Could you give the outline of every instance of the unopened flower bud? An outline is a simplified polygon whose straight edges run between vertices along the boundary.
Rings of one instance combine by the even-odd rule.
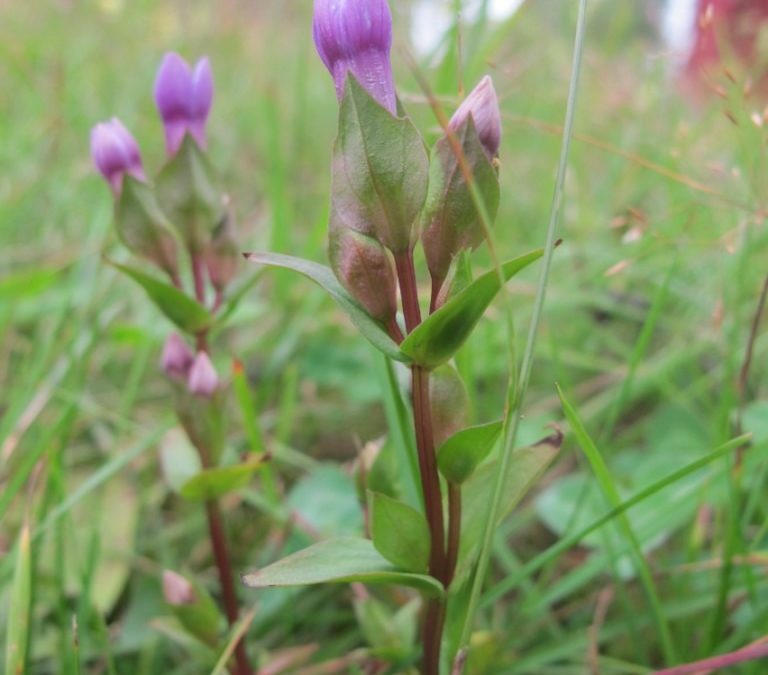
[[[313,37],[320,57],[334,79],[338,100],[343,97],[347,74],[351,73],[371,96],[394,115],[396,114],[396,97],[390,58],[392,35],[392,20],[387,0],[314,0]]]
[[[485,76],[460,105],[449,122],[448,128],[455,132],[465,123],[468,117],[472,117],[478,137],[489,158],[495,158],[498,154],[501,137],[501,119],[498,101],[492,80],[489,76]]]
[[[342,227],[331,227],[329,239],[329,256],[332,268],[338,279],[347,290],[374,319],[387,323],[393,320],[396,312],[396,283],[391,261],[384,247],[375,240],[353,230]]]
[[[143,168],[138,144],[127,129],[118,118],[114,118],[110,121],[98,124],[91,130],[91,155],[95,166],[108,182],[114,194],[118,195],[122,189],[123,175],[128,174],[142,181],[146,180]]]
[[[186,61],[176,53],[167,53],[164,58],[157,73],[154,90],[156,103],[164,125],[167,152],[169,156],[174,156],[179,149],[186,133],[190,134],[201,148],[205,148],[206,144],[205,126],[212,102],[213,94],[213,80],[210,64],[207,58],[200,59],[192,70]]]
[[[210,398],[214,395],[219,385],[219,379],[215,369],[207,353],[203,352],[199,352],[195,358],[189,370],[187,385],[189,392],[195,395]]]
[[[196,594],[192,585],[186,578],[179,574],[166,569],[163,573],[162,582],[164,598],[169,605],[176,606],[192,605],[196,602],[197,598]]]
[[[176,379],[186,380],[188,376],[195,357],[193,353],[179,335],[175,333],[171,333],[166,340],[162,354],[161,363],[163,371],[170,377]]]
[[[435,446],[438,447],[452,435],[466,426],[468,400],[465,387],[457,371],[451,366],[446,364],[437,368],[430,374],[429,385],[433,431]]]

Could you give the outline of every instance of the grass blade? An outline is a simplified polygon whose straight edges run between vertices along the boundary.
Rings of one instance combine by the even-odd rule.
[[[675,650],[670,631],[649,565],[642,552],[639,541],[631,526],[626,514],[622,513],[616,516],[619,528],[629,545],[636,569],[644,587],[657,628],[665,658],[669,662],[676,662]],[[618,507],[622,502],[609,470],[601,454],[583,424],[576,411],[558,386],[558,390],[565,414],[578,441],[591,466],[606,499],[613,508]]]
[[[31,605],[31,589],[32,581],[30,529],[26,522],[20,532],[15,570],[8,614],[8,624],[6,645],[5,672],[9,675],[22,675],[27,672],[26,667],[27,647],[29,635],[29,625]]]

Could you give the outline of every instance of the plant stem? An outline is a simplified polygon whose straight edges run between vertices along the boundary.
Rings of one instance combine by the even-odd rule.
[[[229,626],[233,626],[237,622],[239,614],[230,558],[220,506],[218,500],[207,500],[206,505],[206,510],[211,543],[220,581],[223,603]],[[244,640],[240,639],[237,644],[234,652],[236,667],[233,671],[237,675],[250,675],[252,671],[246,654]]]
[[[220,505],[218,499],[210,499],[205,502],[208,523],[209,535],[220,582],[223,605],[229,626],[234,626],[238,620],[239,612],[232,571],[232,567]],[[192,267],[195,295],[198,302],[203,306],[205,301],[205,287],[203,259],[195,253],[192,257]],[[244,639],[239,639],[234,650],[235,665],[232,671],[233,675],[251,675],[252,671],[247,656]],[[210,469],[213,465],[209,449],[200,447],[199,452],[203,469]],[[208,352],[207,332],[201,332],[196,335],[198,351]]]
[[[440,482],[436,463],[429,391],[429,372],[422,367],[413,364],[411,368],[412,378],[412,399],[415,435],[426,517],[430,533],[430,548],[429,573],[447,587],[447,576],[444,520]],[[440,651],[445,614],[445,606],[443,600],[430,600],[426,607],[423,628],[423,675],[439,675]],[[394,256],[407,332],[411,332],[422,322],[412,252],[409,250]]]
[[[452,581],[455,571],[458,559],[460,541],[462,500],[461,499],[461,486],[449,482],[448,487],[448,540],[447,544],[446,565],[447,570],[446,577],[447,584]]]

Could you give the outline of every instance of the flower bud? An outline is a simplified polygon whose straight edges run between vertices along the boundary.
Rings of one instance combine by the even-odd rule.
[[[437,368],[430,374],[429,385],[433,432],[435,447],[440,447],[445,440],[466,426],[468,400],[465,387],[457,371],[451,366],[446,364]]]
[[[329,256],[332,269],[341,283],[346,289],[373,318],[385,323],[393,321],[396,313],[396,283],[389,256],[383,246],[373,239],[348,228],[331,226],[329,240]]]
[[[461,104],[449,121],[448,128],[455,132],[465,123],[468,117],[472,117],[480,141],[489,158],[494,159],[498,154],[501,137],[501,119],[498,101],[492,80],[486,75]]]
[[[191,367],[194,361],[194,354],[178,334],[172,332],[166,340],[163,351],[161,361],[161,365],[164,372],[171,378],[185,380],[188,378]]]
[[[142,181],[146,180],[142,164],[139,148],[134,138],[118,118],[98,124],[91,131],[91,154],[94,165],[109,183],[114,195],[118,195],[122,188],[123,176],[127,173]]]
[[[212,398],[216,391],[219,385],[219,379],[215,369],[207,353],[203,352],[199,352],[195,358],[189,370],[187,385],[189,392],[197,396],[208,398]]]
[[[186,133],[190,134],[202,149],[206,146],[205,124],[211,107],[213,95],[213,79],[209,60],[205,58],[200,59],[192,70],[187,62],[176,53],[167,53],[163,59],[156,77],[154,90],[156,103],[165,128],[166,147],[169,156],[176,155]]]
[[[163,571],[162,581],[163,593],[165,600],[169,605],[176,606],[192,605],[196,602],[197,598],[196,594],[192,585],[187,579],[179,574],[169,570]]]
[[[314,0],[313,36],[319,56],[333,77],[339,102],[343,96],[347,74],[351,73],[376,101],[395,115],[397,104],[390,58],[392,35],[392,18],[386,0]]]

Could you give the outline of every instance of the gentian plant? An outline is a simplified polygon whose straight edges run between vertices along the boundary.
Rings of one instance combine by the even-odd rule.
[[[391,67],[392,20],[386,0],[315,0],[313,32],[318,54],[331,74],[340,105],[338,133],[333,151],[328,248],[330,267],[292,257],[270,253],[248,254],[253,263],[294,269],[322,286],[346,313],[363,336],[389,359],[410,369],[410,389],[415,459],[406,456],[402,470],[412,468],[420,499],[409,501],[406,494],[369,491],[370,537],[326,540],[243,577],[247,586],[262,587],[341,582],[402,585],[417,589],[424,601],[422,625],[422,673],[434,675],[456,663],[461,669],[460,634],[467,612],[470,584],[490,506],[491,486],[501,464],[493,452],[504,422],[470,423],[465,386],[452,361],[505,281],[541,257],[543,250],[532,251],[473,278],[470,263],[471,253],[484,242],[499,205],[500,111],[491,78],[485,76],[454,113],[430,152],[397,96]],[[499,517],[505,517],[558,452],[562,436],[556,432],[535,446],[516,450],[506,476]],[[431,292],[422,299],[413,253],[421,245],[429,272]]]
[[[167,160],[152,183],[147,179],[137,142],[117,118],[95,126],[91,135],[91,152],[94,164],[110,185],[115,203],[114,219],[118,235],[128,249],[164,275],[165,279],[136,266],[112,262],[114,266],[142,286],[151,301],[179,330],[168,335],[160,361],[172,392],[176,414],[199,459],[197,467],[173,488],[184,498],[204,504],[226,620],[231,627],[238,621],[239,613],[232,568],[219,497],[243,486],[264,461],[264,455],[254,455],[244,461],[235,460],[225,447],[225,387],[211,359],[210,332],[221,327],[251,281],[228,293],[240,259],[231,215],[206,154],[206,123],[213,99],[213,80],[209,61],[202,58],[192,69],[178,54],[166,54],[157,73],[154,95],[165,133]],[[163,576],[164,596],[182,629],[212,651],[212,657],[224,648],[221,613],[201,583],[169,570]],[[230,670],[237,675],[252,673],[243,640],[236,644]]]

